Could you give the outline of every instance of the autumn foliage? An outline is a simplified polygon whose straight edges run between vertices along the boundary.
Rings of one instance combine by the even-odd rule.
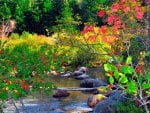
[[[105,19],[103,20],[107,23],[106,24],[99,27],[100,28],[95,28],[97,27],[93,25],[87,26],[85,26],[82,32],[82,34],[86,37],[88,41],[92,41],[95,42],[99,40],[100,40],[103,42],[110,44],[114,43],[118,38],[122,38],[120,36],[120,30],[126,31],[130,25],[130,22],[136,23],[138,21],[142,21],[144,18],[144,7],[142,6],[140,1],[132,0],[121,0],[112,4],[112,5],[109,10],[105,10],[103,9],[98,12],[98,17],[101,19]]]

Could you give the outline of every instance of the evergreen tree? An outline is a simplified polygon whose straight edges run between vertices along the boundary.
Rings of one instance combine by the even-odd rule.
[[[73,11],[69,4],[68,0],[64,0],[63,6],[62,9],[60,21],[57,21],[62,25],[62,29],[64,29],[69,32],[72,33],[76,30],[75,20],[73,16]]]

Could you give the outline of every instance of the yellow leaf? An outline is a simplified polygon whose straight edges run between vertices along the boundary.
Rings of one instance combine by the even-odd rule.
[[[150,91],[146,91],[146,94],[150,95]]]
[[[101,94],[98,94],[97,97],[98,100],[106,99],[107,97]]]

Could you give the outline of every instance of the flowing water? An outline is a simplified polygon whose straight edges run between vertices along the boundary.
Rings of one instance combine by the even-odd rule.
[[[70,95],[70,96],[67,97],[62,99],[58,99],[54,98],[51,96],[44,96],[43,94],[39,95],[41,94],[34,96],[37,98],[30,97],[26,97],[28,98],[23,99],[24,107],[24,111],[26,111],[28,113],[81,113],[81,111],[88,111],[92,109],[87,106],[87,101],[88,97],[89,97],[94,94],[88,93],[84,93],[80,91],[69,91]],[[69,78],[55,77],[51,77],[50,80],[55,83],[56,86],[61,87],[79,87],[80,83],[80,80],[75,80],[75,79],[71,77]],[[103,75],[101,71],[98,69],[90,69],[88,72],[88,74],[92,76],[92,78],[99,78],[106,79],[101,75]],[[7,107],[5,110],[6,113],[15,113],[15,109],[13,105],[12,107],[12,104],[8,104],[11,106],[7,106]],[[21,105],[19,101],[17,102],[16,100],[16,104],[19,109],[20,113],[24,113]]]

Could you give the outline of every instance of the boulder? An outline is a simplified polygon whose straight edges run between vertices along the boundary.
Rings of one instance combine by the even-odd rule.
[[[73,72],[73,77],[76,79],[82,80],[83,79],[89,78],[89,75],[86,74],[87,68],[85,67],[80,67],[79,69]]]
[[[85,74],[78,75],[80,76],[76,76],[73,78],[81,80],[89,78],[90,76],[84,73]]]
[[[89,88],[95,87],[104,86],[108,84],[104,81],[100,79],[96,79],[88,78],[89,79],[85,79],[80,82],[80,87]]]
[[[87,111],[89,110],[67,110],[66,113],[93,113],[91,111],[93,110]]]
[[[126,95],[121,93],[123,92],[121,91],[114,91],[112,92],[111,92],[108,98],[108,99],[103,100],[98,103],[94,108],[93,113],[115,113],[115,112],[118,102],[122,102],[126,101]]]
[[[120,90],[115,90],[111,92],[110,91],[109,96],[108,94],[109,99],[120,101],[125,101],[127,97],[127,94],[124,93]]]
[[[71,75],[69,71],[65,73],[60,75],[62,77],[70,77]]]
[[[55,71],[51,71],[50,74],[50,75],[54,75],[55,76],[59,75],[59,73]]]
[[[78,71],[85,73],[87,72],[87,67],[80,67]]]
[[[60,109],[56,109],[54,110],[47,112],[49,113],[66,113],[66,112]]]
[[[86,79],[85,79],[80,82],[80,87],[88,88],[92,88],[93,87],[94,79],[90,78]]]
[[[79,75],[85,74],[83,72],[79,71],[74,71],[73,74],[74,77],[81,76]]]
[[[97,103],[105,99],[107,99],[107,97],[101,94],[96,94],[98,95],[94,95],[90,97],[89,96],[87,103],[90,108],[94,108]]]
[[[54,94],[53,95],[54,98],[57,98],[66,97],[70,95],[70,93],[65,90],[56,90]]]
[[[93,86],[95,87],[104,86],[108,85],[108,83],[103,80],[97,78],[95,79],[94,80]]]

